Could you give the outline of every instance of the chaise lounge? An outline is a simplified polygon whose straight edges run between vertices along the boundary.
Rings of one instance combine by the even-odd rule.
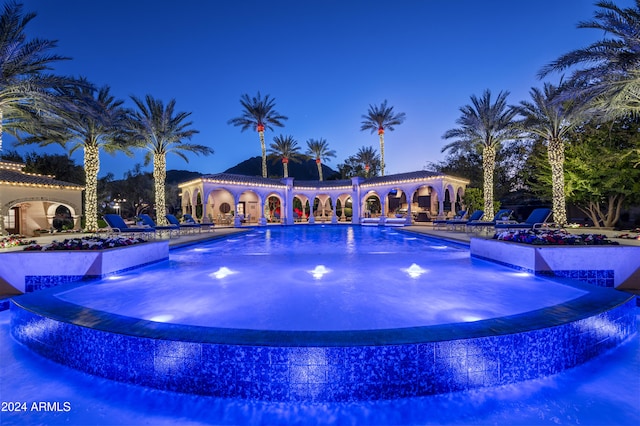
[[[471,221],[465,224],[465,232],[479,232],[483,230],[495,227],[497,221],[504,220],[508,220],[513,212],[513,209],[501,209],[494,215],[494,219],[491,221],[485,221],[479,220],[471,222]]]
[[[141,214],[139,215],[144,225],[148,226],[156,230],[157,233],[161,235],[164,232],[168,232],[170,239],[174,231],[178,237],[180,233],[180,226],[172,225],[156,225],[155,221],[147,214]]]
[[[480,220],[484,215],[484,210],[475,210],[471,215],[468,220],[462,219],[455,219],[446,221],[446,229],[455,231],[458,227],[464,228],[467,223]]]
[[[198,223],[181,223],[174,215],[170,214],[166,214],[165,216],[169,223],[169,224],[173,225],[178,226],[181,232],[184,231],[184,233],[193,232],[201,232],[201,225]]]
[[[537,208],[539,209],[534,209],[525,221],[521,223],[497,223],[494,227],[495,231],[518,229],[529,229],[529,230],[538,228],[544,225],[548,225],[547,220],[551,214],[552,210],[548,208]]]
[[[434,230],[439,229],[446,229],[447,225],[447,222],[451,220],[461,220],[465,217],[467,212],[463,210],[459,212],[457,216],[453,219],[441,219],[433,220],[432,222],[433,228]]]
[[[109,227],[110,229],[110,233],[114,235],[130,234],[134,237],[139,236],[142,238],[151,238],[155,236],[155,229],[151,227],[129,227],[125,222],[121,216],[116,214],[105,214],[103,218]]]

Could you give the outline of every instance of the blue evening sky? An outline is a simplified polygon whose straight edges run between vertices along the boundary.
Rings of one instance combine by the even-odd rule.
[[[99,86],[110,85],[113,93],[131,107],[130,94],[143,98],[147,93],[166,102],[175,97],[178,111],[192,112],[193,127],[201,131],[190,141],[212,147],[216,154],[206,157],[190,155],[188,164],[175,155],[168,156],[168,169],[184,169],[207,173],[218,173],[250,157],[261,155],[258,134],[226,124],[229,119],[241,115],[240,96],[244,93],[254,96],[258,91],[276,98],[276,111],[289,117],[284,127],[265,132],[268,145],[277,134],[292,135],[304,149],[309,138],[325,138],[338,156],[327,164],[334,168],[364,145],[379,150],[378,135],[360,131],[360,123],[370,104],[378,104],[387,99],[397,112],[406,112],[406,121],[385,137],[386,175],[424,169],[428,162],[444,159],[442,134],[456,125],[460,107],[469,103],[470,96],[490,89],[495,96],[502,90],[510,91],[510,105],[529,98],[529,89],[543,85],[536,75],[541,67],[566,52],[586,46],[605,35],[596,30],[575,28],[579,21],[592,19],[595,0],[545,0],[525,1],[503,0],[285,0],[253,1],[237,0],[23,0],[25,10],[38,13],[27,29],[28,36],[59,40],[56,53],[74,58],[57,66],[55,72],[86,77]],[[140,151],[134,158],[102,153],[100,177],[110,171],[118,178],[144,159]],[[616,0],[619,6],[630,7],[633,0]],[[61,147],[51,147],[46,152],[65,153]],[[77,164],[82,164],[82,154],[73,154]],[[19,149],[24,153],[40,148],[33,146]],[[557,84],[559,75],[552,75],[548,80]]]

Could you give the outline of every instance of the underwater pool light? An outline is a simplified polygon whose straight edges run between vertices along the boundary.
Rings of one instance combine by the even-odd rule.
[[[226,267],[222,267],[208,275],[209,277],[218,279],[222,279],[230,275],[238,273],[237,271],[233,271]]]
[[[320,279],[325,275],[330,272],[332,271],[323,265],[317,265],[313,270],[309,271],[306,272],[308,272],[316,279]]]
[[[401,270],[406,273],[412,278],[417,278],[429,271],[425,269],[414,263],[409,268],[405,268]]]

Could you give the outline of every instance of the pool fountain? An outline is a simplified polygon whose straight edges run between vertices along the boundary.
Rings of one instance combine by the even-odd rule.
[[[65,285],[16,298],[12,306],[12,334],[17,340],[43,356],[88,373],[118,381],[178,392],[266,401],[343,401],[392,399],[508,384],[551,375],[583,363],[622,342],[635,331],[634,299],[625,294],[572,281],[536,277],[469,257],[468,249],[394,231],[344,226],[262,228],[232,239],[172,251],[169,262],[149,266],[110,279],[83,285]]]

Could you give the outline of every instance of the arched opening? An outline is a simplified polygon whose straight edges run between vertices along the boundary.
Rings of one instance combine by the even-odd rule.
[[[199,221],[202,221],[204,208],[203,207],[203,203],[201,191],[196,194],[195,216]]]
[[[406,193],[399,188],[395,188],[388,192],[387,199],[387,206],[388,212],[387,216],[403,217],[407,214],[408,210]]]
[[[215,189],[209,192],[206,205],[207,218],[210,223],[214,223],[217,225],[232,225],[235,209],[235,204],[233,195],[227,190],[219,188],[221,189]]]
[[[63,231],[70,230],[74,228],[74,221],[70,210],[67,206],[59,205],[55,211],[55,215],[52,221],[52,226],[57,232]]]
[[[364,217],[380,217],[382,212],[381,209],[381,204],[379,196],[375,193],[371,193],[366,196],[364,204]]]
[[[314,198],[313,211],[313,215],[315,219],[322,222],[330,220],[333,212],[333,204],[331,198],[326,194],[319,194]]]
[[[257,223],[261,217],[260,206],[260,201],[258,195],[254,192],[249,190],[243,192],[240,196],[238,204],[236,206],[236,214],[241,224],[248,224]]]
[[[353,212],[352,200],[349,194],[341,194],[336,201],[336,214],[338,221],[342,221],[344,222],[352,220]]]
[[[437,207],[438,203],[437,194],[431,186],[421,186],[413,193],[412,202],[412,209],[413,219],[417,222],[426,222],[431,221],[433,217],[437,214]]]
[[[300,222],[307,221],[309,216],[309,211],[310,211],[308,198],[303,195],[297,195],[293,197],[292,215],[293,213],[294,222]]]
[[[264,207],[264,215],[268,223],[281,223],[282,217],[282,206],[281,201],[279,197],[274,195],[268,197]]]

